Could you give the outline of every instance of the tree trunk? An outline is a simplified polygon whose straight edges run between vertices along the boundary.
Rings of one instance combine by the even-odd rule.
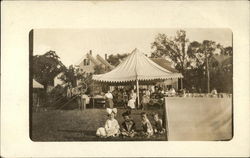
[[[207,93],[210,93],[210,80],[209,67],[208,60],[207,51],[205,51],[206,59],[206,67],[207,81]]]

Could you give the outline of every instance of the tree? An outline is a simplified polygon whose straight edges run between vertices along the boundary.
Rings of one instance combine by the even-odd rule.
[[[47,88],[48,85],[53,85],[54,78],[61,72],[65,71],[66,67],[64,65],[60,60],[59,56],[57,55],[55,51],[50,50],[43,55],[37,55],[33,56],[33,78],[35,79],[42,84]]]
[[[190,68],[191,70],[191,62],[189,57],[187,53],[187,46],[189,42],[189,40],[186,36],[186,31],[182,30],[177,31],[177,32],[175,37],[168,37],[167,35],[163,34],[158,34],[155,39],[155,40],[151,45],[152,50],[153,48],[153,52],[151,53],[151,57],[155,58],[158,57],[162,57],[170,59],[175,65],[175,68],[184,76],[183,81],[185,88],[189,88],[187,86],[189,85],[189,81],[187,77],[187,72]]]
[[[100,64],[101,65],[96,65],[94,68],[94,74],[104,74],[106,71],[104,67]]]
[[[120,54],[112,55],[114,54],[109,55],[107,60],[110,64],[115,66],[119,65],[121,61],[129,55],[130,54],[125,53],[124,54]]]
[[[185,71],[190,67],[190,63],[188,55],[186,49],[187,45],[189,41],[186,36],[186,32],[183,30],[178,30],[177,33],[175,37],[169,37],[164,34],[158,34],[151,46],[152,50],[153,48],[154,50],[151,55],[151,57],[166,57],[170,59],[175,65],[175,68],[185,76]]]
[[[220,49],[220,53],[223,55],[233,56],[233,50],[231,46],[226,47],[222,47],[224,46],[220,44],[217,44],[217,48]]]
[[[64,69],[63,74],[60,78],[62,80],[66,83],[69,83],[74,86],[76,85],[76,69],[72,66],[74,65],[70,65],[69,68]]]
[[[209,61],[212,56],[213,56],[214,52],[218,47],[218,45],[216,45],[216,42],[207,40],[205,40],[201,43],[195,41],[191,43],[190,44],[187,51],[188,55],[195,60],[196,65],[194,66],[199,67],[204,67],[206,71],[207,89],[208,94],[210,91],[210,80],[209,65]]]
[[[232,57],[233,53],[232,51],[232,47],[228,46],[229,47],[224,47],[220,44],[216,44],[216,42],[212,41],[205,40],[201,43],[197,42],[198,41],[191,42],[188,48],[188,55],[194,59],[196,64],[195,66],[199,69],[203,69],[206,75],[206,85],[207,92],[210,92],[210,88],[216,88],[218,91],[223,92],[232,92]],[[219,54],[215,55],[216,50],[219,50]],[[220,59],[219,62],[216,58]],[[205,83],[200,82],[202,83],[200,84],[205,84]]]
[[[227,47],[225,48],[221,45],[209,40],[205,40],[201,43],[196,41],[190,42],[186,36],[186,32],[183,30],[178,30],[175,37],[169,37],[164,34],[158,34],[155,39],[155,40],[152,44],[152,49],[154,49],[150,57],[161,57],[170,59],[174,63],[177,70],[182,73],[184,77],[183,82],[186,89],[190,89],[194,86],[197,88],[201,88],[203,92],[206,88],[206,92],[210,92],[210,87],[216,86],[219,83],[223,82],[224,78],[223,75],[225,75],[225,71],[221,71],[221,68],[217,66],[217,67],[213,69],[210,67],[216,63],[211,59],[217,50],[219,50],[220,54],[227,55],[232,55],[232,47]],[[229,80],[227,85],[231,84],[231,80]],[[228,70],[230,66],[230,63],[229,66],[226,66]],[[211,79],[212,86],[209,84]],[[225,87],[220,88],[224,91]],[[219,85],[221,86],[225,84],[224,83]],[[228,73],[227,76],[231,76]],[[218,82],[219,79],[222,82]],[[210,72],[211,71],[211,76],[210,77]]]

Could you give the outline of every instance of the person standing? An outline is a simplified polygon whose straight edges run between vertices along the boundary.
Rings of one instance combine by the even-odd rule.
[[[81,90],[77,87],[74,88],[74,93],[76,97],[79,109],[79,110],[83,110],[82,109],[83,102],[82,104]]]
[[[105,102],[106,108],[113,108],[114,104],[113,101],[113,97],[112,93],[108,90],[106,94],[105,95]]]
[[[86,110],[87,99],[89,98],[88,95],[86,95],[85,91],[82,91],[81,95],[82,105],[82,109],[85,110]]]
[[[146,105],[149,103],[150,99],[150,93],[146,92],[148,91],[143,91],[143,94],[141,103],[142,107],[141,106],[142,110],[145,110],[146,109]]]
[[[131,90],[130,96],[130,100],[128,101],[128,105],[127,105],[129,109],[135,109],[136,95],[136,93],[134,93],[134,90]]]
[[[67,88],[67,95],[66,93],[67,98],[71,98],[72,96],[72,88],[70,84]]]

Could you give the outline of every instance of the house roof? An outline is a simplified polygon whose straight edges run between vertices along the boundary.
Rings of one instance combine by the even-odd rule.
[[[98,54],[97,53],[96,60],[91,54],[87,53],[86,56],[86,58],[90,59],[95,65],[103,64],[111,69],[115,68],[114,67],[114,66],[110,64]],[[78,66],[83,62],[84,57],[82,57],[80,61],[75,65]]]
[[[98,54],[97,57],[98,60],[103,63],[103,64],[111,69],[113,69],[115,67],[110,64]]]
[[[231,59],[229,58],[233,58],[231,56],[227,55],[213,55],[213,58],[221,64],[225,61]]]
[[[149,58],[157,64],[169,71],[173,72],[177,72],[179,71],[174,68],[170,66],[173,64],[169,61],[163,58]]]
[[[94,57],[90,54],[88,52],[87,57],[87,58],[91,60],[94,64],[98,65],[98,60],[97,62],[95,58],[94,60]]]
[[[33,88],[43,88],[45,87],[34,79],[33,80]]]

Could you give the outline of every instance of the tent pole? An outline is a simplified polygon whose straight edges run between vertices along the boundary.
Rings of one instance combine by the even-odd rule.
[[[181,77],[181,89],[183,89],[183,81]]]
[[[175,89],[179,90],[179,86],[178,79],[177,77],[177,85],[176,83],[177,88]]]
[[[136,108],[139,108],[140,99],[139,96],[139,83],[138,79],[136,79],[136,83],[137,93],[137,99],[138,107]]]

